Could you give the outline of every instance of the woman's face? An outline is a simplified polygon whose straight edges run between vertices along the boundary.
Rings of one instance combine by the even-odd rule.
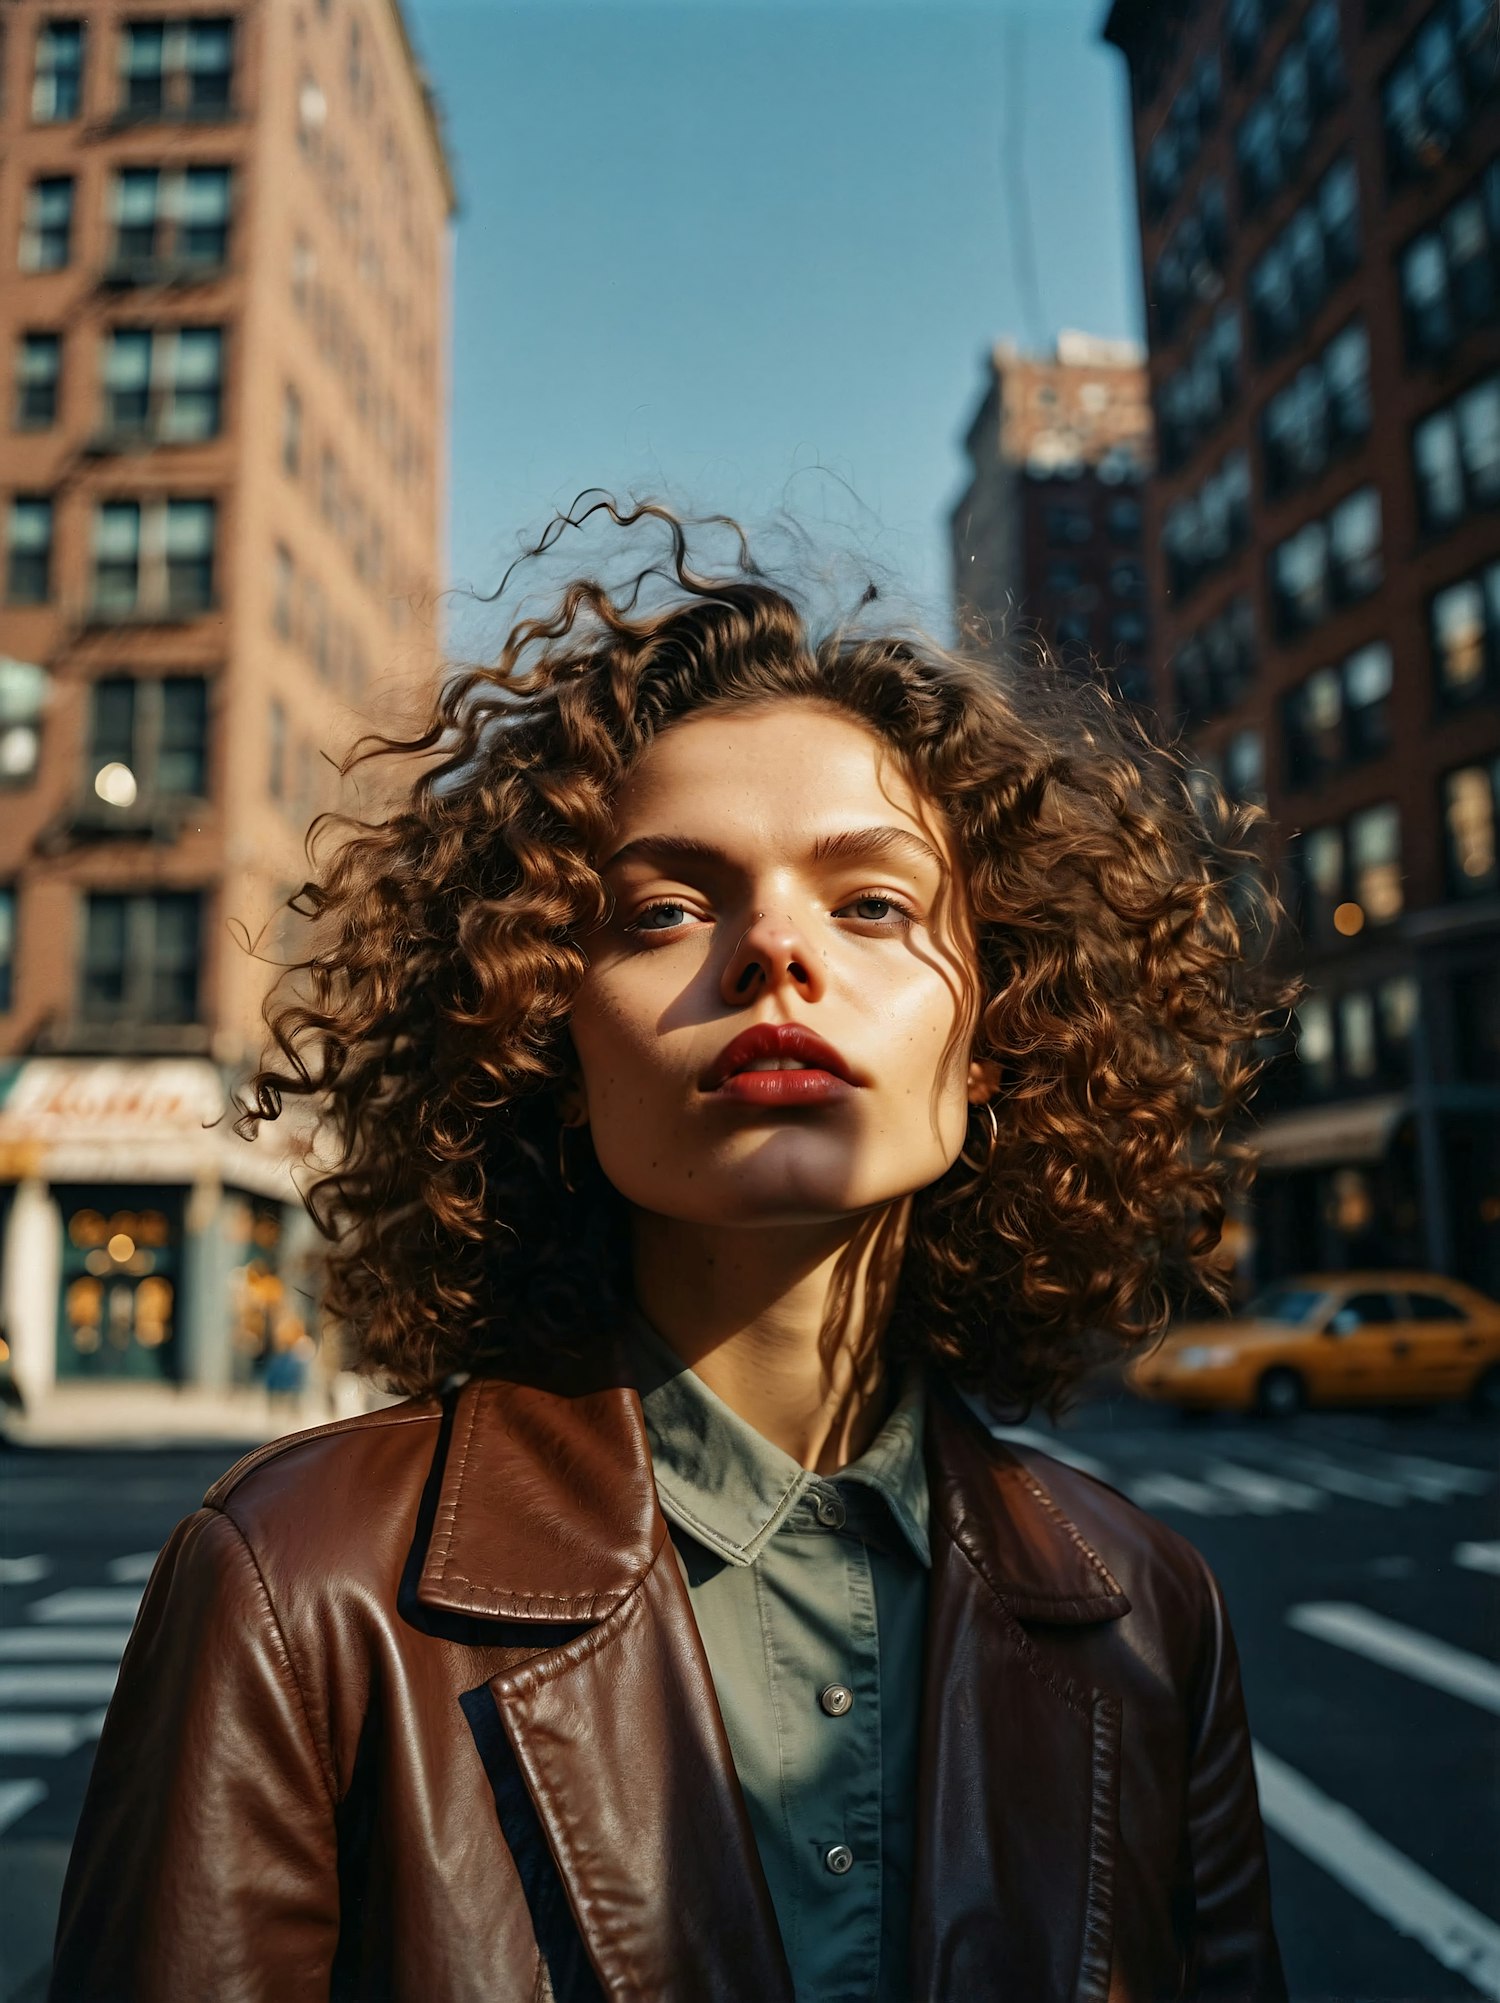
[[[638,1209],[694,1223],[745,1226],[829,1220],[889,1203],[942,1176],[965,1143],[969,1097],[986,1097],[985,1079],[967,1061],[974,992],[972,933],[952,841],[935,806],[912,790],[880,738],[855,721],[803,701],[691,718],[665,731],[638,761],[623,787],[601,869],[615,905],[612,919],[584,942],[591,962],[571,1018],[581,1077],[570,1110],[586,1116],[599,1162],[610,1182]],[[755,1025],[790,1025],[821,1038],[829,1051],[796,1037],[725,1050]]]

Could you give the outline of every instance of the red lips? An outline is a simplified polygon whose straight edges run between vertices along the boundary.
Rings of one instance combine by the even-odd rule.
[[[858,1083],[848,1062],[825,1040],[804,1025],[759,1023],[741,1032],[721,1051],[700,1082],[705,1091],[720,1090],[740,1078],[755,1082],[756,1096],[805,1099],[826,1096],[835,1084],[850,1085]],[[794,1060],[808,1069],[784,1072],[750,1072],[749,1066],[769,1060]]]

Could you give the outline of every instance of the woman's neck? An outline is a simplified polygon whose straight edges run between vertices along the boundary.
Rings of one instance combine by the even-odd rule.
[[[806,1468],[829,1475],[859,1457],[874,1437],[884,1417],[887,1383],[883,1345],[906,1233],[909,1199],[883,1211],[827,1224],[735,1229],[699,1226],[638,1211],[632,1224],[636,1299],[644,1316],[690,1368],[739,1416]]]

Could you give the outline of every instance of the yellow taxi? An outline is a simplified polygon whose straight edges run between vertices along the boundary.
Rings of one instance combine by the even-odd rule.
[[[1176,1325],[1158,1346],[1134,1360],[1125,1376],[1138,1395],[1190,1409],[1254,1410],[1271,1417],[1287,1417],[1308,1405],[1389,1404],[1468,1399],[1487,1414],[1500,1414],[1500,1305],[1465,1284],[1430,1273],[1364,1272],[1296,1277],[1269,1287],[1239,1317]]]

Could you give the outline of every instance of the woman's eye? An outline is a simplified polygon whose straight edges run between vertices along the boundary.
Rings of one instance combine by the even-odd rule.
[[[913,923],[915,915],[909,908],[893,897],[873,893],[859,897],[843,908],[853,912],[868,922],[878,923],[888,918],[903,927]],[[869,907],[880,907],[872,911]]]
[[[659,932],[675,929],[686,914],[686,906],[674,901],[664,901],[647,907],[624,928],[634,933]]]

